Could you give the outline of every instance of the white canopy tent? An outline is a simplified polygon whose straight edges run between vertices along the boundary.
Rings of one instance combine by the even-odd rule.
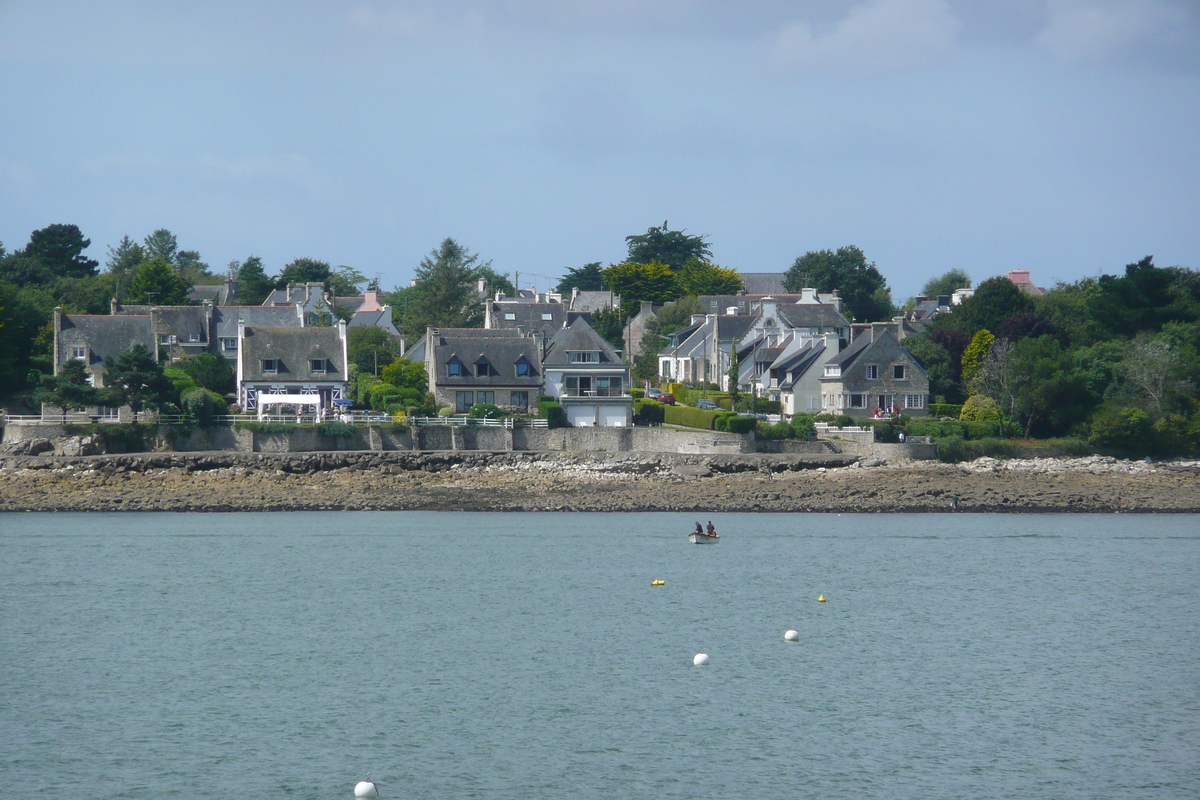
[[[313,406],[314,413],[320,410],[321,398],[320,394],[260,394],[258,398],[258,420],[262,420],[268,415],[267,406]]]

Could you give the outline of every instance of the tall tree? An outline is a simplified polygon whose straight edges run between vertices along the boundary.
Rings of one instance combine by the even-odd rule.
[[[189,287],[161,257],[154,257],[143,263],[131,281],[126,296],[126,302],[130,304],[171,305],[182,305],[187,303]]]
[[[507,276],[494,270],[489,262],[475,269],[474,276],[476,281],[481,280],[485,281],[488,296],[494,297],[496,292],[504,292],[506,296],[512,297],[517,295],[516,288]]]
[[[414,285],[402,291],[401,323],[404,331],[413,335],[422,335],[427,327],[476,327],[481,325],[483,318],[482,303],[474,285],[479,268],[490,266],[491,261],[480,264],[477,256],[451,238],[446,238],[439,247],[422,260],[415,273]]]
[[[628,262],[611,266],[603,271],[605,285],[611,290],[621,296],[623,302],[631,307],[643,301],[661,304],[678,298],[681,294],[679,279],[668,265],[654,262],[648,263]]]
[[[129,405],[136,415],[146,408],[159,409],[173,400],[174,385],[164,374],[153,353],[143,345],[136,345],[129,350],[121,352],[115,359],[111,356],[104,359],[106,388],[115,393],[120,404]]]
[[[624,340],[624,327],[626,320],[619,308],[610,308],[602,311],[592,312],[588,321],[593,330],[618,350],[623,351],[625,347]]]
[[[814,288],[821,292],[838,291],[845,309],[858,321],[876,321],[890,319],[895,313],[886,281],[873,262],[868,263],[864,254],[858,247],[851,245],[834,250],[811,251],[797,258],[785,275],[784,286],[789,292],[798,293],[803,288]]]
[[[173,267],[177,265],[178,245],[176,236],[166,228],[156,230],[144,239],[144,248],[148,258],[161,258],[164,262]]]
[[[274,288],[274,282],[265,272],[262,259],[255,255],[251,255],[244,262],[232,261],[229,266],[230,273],[237,282],[237,299],[239,303],[247,305],[258,305],[262,303]]]
[[[684,295],[698,296],[705,295],[734,295],[744,290],[741,274],[735,270],[723,267],[694,258],[687,261],[678,273],[680,289]]]
[[[329,290],[336,296],[346,297],[360,295],[363,285],[367,283],[367,277],[356,269],[347,265],[339,265],[330,276],[328,283]]]
[[[207,263],[203,262],[198,251],[190,250],[183,250],[176,253],[175,269],[180,276],[189,286],[213,280],[213,276]]]
[[[32,232],[29,243],[25,249],[25,255],[41,263],[55,277],[84,277],[96,274],[98,262],[81,254],[91,245],[91,240],[84,237],[79,228],[72,224],[54,224]]]
[[[1008,320],[1018,315],[1032,313],[1035,302],[1024,292],[1018,288],[1006,277],[994,277],[982,282],[971,297],[955,308],[953,313],[940,318],[945,320],[951,325],[969,333],[985,328],[991,331],[1000,331]]]
[[[384,329],[376,326],[359,326],[349,329],[347,339],[348,358],[351,364],[357,367],[358,374],[376,374],[401,356],[399,344],[395,337]]]
[[[233,391],[235,387],[235,376],[230,361],[226,357],[204,352],[177,362],[173,365],[188,375],[196,386],[220,394],[225,394]]]
[[[678,270],[691,259],[706,261],[713,256],[705,236],[689,236],[682,230],[670,230],[665,220],[662,226],[649,228],[645,234],[627,236],[628,262],[640,264],[658,263],[667,265],[673,270]]]
[[[287,264],[275,279],[275,288],[284,288],[291,283],[317,283],[328,284],[331,278],[332,272],[330,265],[326,262],[308,258],[297,258]]]
[[[116,247],[109,247],[106,265],[106,270],[113,278],[118,287],[118,300],[122,292],[126,287],[142,262],[146,261],[148,257],[145,248],[132,240],[129,236],[125,234]]]
[[[963,269],[953,268],[940,276],[930,279],[924,286],[922,290],[923,295],[930,298],[946,295],[952,295],[957,289],[968,288],[973,284],[970,277]]]
[[[40,387],[34,392],[33,399],[38,403],[60,408],[65,416],[68,409],[83,408],[99,404],[97,390],[90,384],[85,364],[81,360],[71,359],[60,367],[57,375],[49,375],[43,376]]]
[[[604,289],[601,262],[591,262],[578,268],[567,268],[567,272],[557,285],[556,290],[563,295],[569,295],[573,288],[582,291],[598,291]]]

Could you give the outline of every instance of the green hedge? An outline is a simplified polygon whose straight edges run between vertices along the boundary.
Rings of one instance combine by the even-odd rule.
[[[1017,454],[1017,449],[1015,444],[1007,440],[996,438],[983,438],[975,440],[965,440],[957,435],[936,439],[937,456],[940,461],[951,463],[970,460],[985,456],[997,458],[1010,458]]]
[[[639,399],[644,398],[645,394],[645,390],[641,389],[630,389],[630,393],[631,397],[635,399]]]
[[[709,430],[713,430],[713,424],[721,412],[716,412],[676,405],[676,406],[664,406],[664,422],[687,427]]]
[[[731,433],[747,433],[756,430],[757,420],[754,416],[747,416],[726,414],[724,423],[725,427],[724,429]]]
[[[539,415],[546,419],[550,428],[568,427],[567,416],[562,406],[551,397],[552,396],[539,396],[537,403]]]
[[[912,422],[905,427],[906,434],[912,436],[932,436],[936,438],[956,437],[968,440],[975,440],[998,437],[1003,434],[1003,425],[998,422],[929,422]]]
[[[962,404],[931,403],[929,406],[929,415],[934,418],[949,417],[955,420],[959,420],[962,409]]]
[[[662,424],[664,420],[666,406],[655,401],[642,399],[643,400],[635,400],[633,406],[634,413],[638,416],[640,420],[650,424]]]
[[[351,437],[355,435],[355,426],[338,421],[328,421],[317,426],[317,430],[321,435],[335,437]]]

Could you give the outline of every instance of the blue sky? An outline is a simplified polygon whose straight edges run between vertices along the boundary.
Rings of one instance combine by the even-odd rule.
[[[728,2],[724,0],[441,0],[437,2],[0,2],[0,240],[11,250],[48,223],[76,223],[93,242],[89,255],[104,262],[109,245],[165,226],[215,269],[256,253],[272,273],[300,255],[353,266],[389,286],[407,282],[420,259],[450,235],[503,271],[544,288],[570,266],[623,260],[626,236],[663,223],[709,237],[716,262],[744,271],[783,271],[803,252],[857,243],[886,275],[898,301],[949,268],[963,268],[977,280],[1021,267],[1042,285],[1118,270],[1148,253],[1161,265],[1200,265],[1200,6],[1176,0],[1010,0],[1000,3],[912,0]]]

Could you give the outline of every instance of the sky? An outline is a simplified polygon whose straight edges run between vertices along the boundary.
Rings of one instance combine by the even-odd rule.
[[[716,263],[746,272],[783,272],[805,252],[857,244],[886,276],[897,300],[916,294],[928,279],[958,267],[978,280],[1026,268],[1040,286],[1116,271],[1150,253],[1158,265],[1200,268],[1200,8],[1195,0],[773,0],[515,0],[103,2],[0,0],[0,239],[10,251],[26,244],[31,231],[55,223],[76,223],[92,241],[88,255],[101,261],[124,234],[136,240],[165,227],[216,271],[253,253],[274,273],[298,256],[352,266],[388,287],[407,284],[421,259],[450,236],[524,285],[547,289],[570,267],[623,261],[627,236],[663,224],[708,238]]]

